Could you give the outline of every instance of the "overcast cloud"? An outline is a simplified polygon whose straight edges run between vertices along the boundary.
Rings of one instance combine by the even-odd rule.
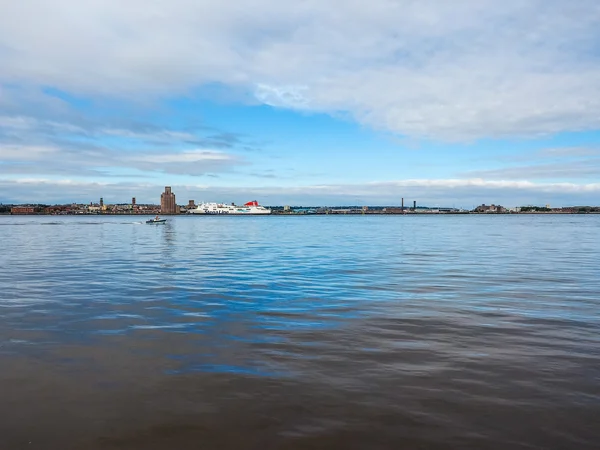
[[[359,1],[309,0],[295,3],[276,0],[241,0],[229,3],[204,0],[141,1],[93,0],[24,0],[3,3],[0,19],[1,82],[51,86],[81,94],[144,98],[186,91],[207,83],[219,83],[254,91],[256,101],[279,106],[329,112],[346,111],[360,123],[410,136],[426,136],[438,139],[472,139],[489,136],[526,136],[596,128],[600,120],[600,63],[597,44],[600,39],[600,3],[594,0],[526,0],[399,1],[385,0]]]
[[[392,203],[403,195],[428,203],[503,202],[509,204],[532,202],[598,203],[600,103],[600,2],[593,0],[370,0],[308,0],[293,2],[266,0],[219,2],[212,0],[21,0],[0,4],[0,179],[4,185],[1,201],[64,201],[66,191],[84,201],[98,197],[98,189],[108,198],[124,186],[151,202],[167,183],[194,197],[244,200],[248,194],[262,195],[270,203],[353,203],[353,199],[373,204]],[[274,110],[286,114],[262,117],[263,135],[252,135],[253,115]],[[551,145],[511,152],[511,142],[525,143],[557,138]],[[205,110],[219,113],[214,126],[195,110],[202,100],[209,103]],[[333,118],[329,122],[301,120],[323,114]],[[561,136],[591,134],[577,143]],[[394,148],[372,136],[391,136]],[[394,167],[414,180],[398,180]],[[461,158],[445,161],[443,153],[454,152]],[[229,128],[229,111],[239,115]],[[222,102],[232,110],[210,108]],[[194,98],[197,103],[177,103]]]

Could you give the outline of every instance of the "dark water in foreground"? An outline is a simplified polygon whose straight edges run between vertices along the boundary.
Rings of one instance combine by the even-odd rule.
[[[136,217],[0,217],[0,449],[591,449],[600,447],[600,216],[268,217],[176,217],[164,225],[145,225]]]

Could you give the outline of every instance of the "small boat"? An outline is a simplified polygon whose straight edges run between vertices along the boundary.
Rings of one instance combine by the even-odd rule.
[[[156,224],[165,223],[167,219],[163,219],[153,218],[154,219],[147,220],[146,223],[149,224]]]

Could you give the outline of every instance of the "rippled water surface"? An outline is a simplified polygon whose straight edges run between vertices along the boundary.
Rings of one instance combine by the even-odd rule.
[[[343,216],[273,217],[170,217],[166,225],[148,225],[136,216],[52,217],[0,216],[0,449],[360,449],[591,449],[600,446],[600,215],[522,216]]]

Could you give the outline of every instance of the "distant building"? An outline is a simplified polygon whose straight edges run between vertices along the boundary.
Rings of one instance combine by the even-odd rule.
[[[175,194],[172,193],[170,185],[165,187],[165,192],[161,194],[161,213],[166,214],[179,214],[179,209],[176,203]]]
[[[401,214],[405,212],[404,207],[399,207],[401,208],[395,207],[386,207],[381,210],[381,212],[384,214]]]
[[[480,213],[502,213],[506,212],[506,208],[502,206],[493,204],[491,205],[487,205],[483,204],[477,207],[476,207],[474,211]]]
[[[196,208],[195,201],[193,200],[189,200],[188,202],[187,209],[194,209]]]
[[[132,201],[131,203],[132,207],[135,207],[136,205],[136,198],[134,197],[132,197]]]
[[[38,212],[39,212],[39,208],[38,208],[31,206],[16,206],[11,208],[11,214],[19,215],[26,214],[34,214]]]

